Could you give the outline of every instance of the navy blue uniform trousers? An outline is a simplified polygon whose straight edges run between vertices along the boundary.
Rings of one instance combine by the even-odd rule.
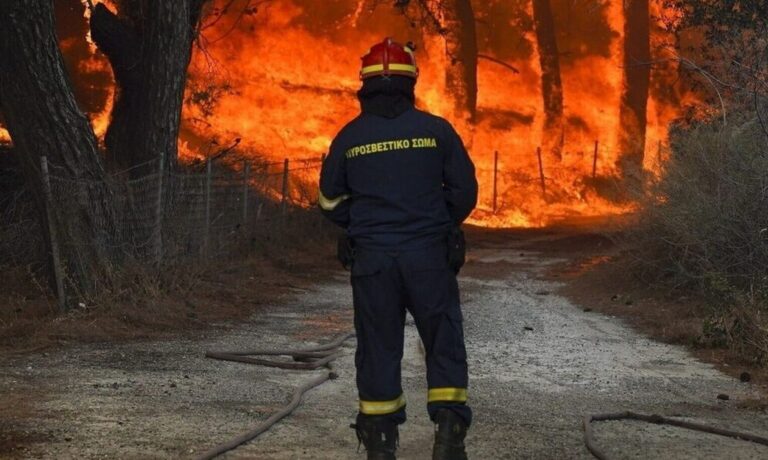
[[[428,397],[428,411],[433,421],[438,408],[449,408],[457,413],[470,425],[472,414],[467,402],[468,373],[458,286],[455,273],[447,264],[447,245],[437,244],[424,249],[397,252],[393,251],[358,249],[353,263],[351,279],[354,299],[355,325],[358,343],[356,354],[357,380],[360,402],[360,416],[389,416],[397,424],[405,422],[405,399],[401,385],[401,360],[403,355],[404,329],[406,310],[413,316],[425,350],[427,371]]]

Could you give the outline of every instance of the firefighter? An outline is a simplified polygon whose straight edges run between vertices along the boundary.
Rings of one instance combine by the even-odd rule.
[[[374,46],[362,59],[360,102],[362,112],[337,134],[321,170],[319,204],[325,216],[346,230],[338,257],[351,268],[357,348],[355,358],[360,409],[354,427],[370,459],[394,459],[398,440],[398,426],[406,421],[406,402],[400,382],[406,310],[412,314],[425,349],[428,390],[428,414],[436,425],[433,459],[466,459],[464,439],[473,415],[467,403],[468,374],[458,287],[456,276],[463,261],[463,235],[458,229],[477,203],[477,185],[474,167],[458,134],[448,121],[415,108],[414,90],[418,75],[413,45],[402,45],[389,38]]]

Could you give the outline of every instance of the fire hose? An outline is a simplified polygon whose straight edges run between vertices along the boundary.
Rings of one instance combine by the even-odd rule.
[[[668,425],[701,432],[718,435],[760,444],[768,446],[768,438],[719,428],[701,424],[674,419],[657,415],[646,415],[628,411],[619,413],[588,415],[584,417],[583,421],[584,439],[585,444],[589,451],[599,460],[608,460],[609,457],[601,450],[597,446],[593,437],[592,423],[604,421],[636,420],[659,425]]]
[[[337,375],[331,367],[331,363],[342,355],[339,347],[345,342],[356,335],[349,333],[341,336],[329,343],[313,348],[301,350],[258,350],[238,352],[210,351],[206,353],[206,357],[213,359],[253,364],[284,369],[301,370],[314,370],[323,367],[328,367],[328,372],[313,379],[296,389],[289,404],[253,429],[231,440],[210,449],[196,458],[196,460],[209,460],[252,440],[268,430],[285,417],[292,413],[300,403],[305,393],[329,380],[337,379]],[[254,356],[290,356],[294,362],[278,361],[260,358]]]
[[[231,440],[210,449],[196,458],[196,460],[209,460],[252,440],[267,431],[281,420],[292,413],[300,403],[304,394],[329,380],[337,379],[337,375],[331,367],[331,362],[341,356],[340,346],[355,335],[349,332],[324,345],[308,349],[298,350],[282,350],[224,351],[208,351],[206,357],[213,359],[245,363],[292,370],[314,370],[326,366],[330,371],[313,379],[296,389],[289,404],[253,429]],[[627,412],[588,415],[583,418],[584,443],[594,457],[600,460],[610,459],[597,445],[594,439],[592,424],[596,422],[634,420],[660,425],[667,425],[751,442],[768,446],[768,438],[759,436],[656,415],[649,415]],[[294,362],[278,361],[260,358],[254,356],[290,356]]]

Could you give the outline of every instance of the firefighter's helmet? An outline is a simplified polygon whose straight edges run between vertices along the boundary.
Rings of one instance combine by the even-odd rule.
[[[403,45],[387,37],[384,41],[373,46],[366,55],[362,57],[362,66],[360,74],[361,80],[377,76],[400,75],[418,79],[418,70],[414,54],[415,47],[410,43]]]

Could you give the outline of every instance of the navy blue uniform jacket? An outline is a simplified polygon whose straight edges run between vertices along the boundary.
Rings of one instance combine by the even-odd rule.
[[[362,248],[389,250],[407,250],[423,248],[445,239],[452,227],[460,225],[475,207],[477,199],[477,185],[474,166],[459,136],[449,122],[441,118],[413,108],[392,119],[363,113],[343,128],[332,143],[329,154],[322,166],[319,204],[326,217],[345,229],[356,245]]]

